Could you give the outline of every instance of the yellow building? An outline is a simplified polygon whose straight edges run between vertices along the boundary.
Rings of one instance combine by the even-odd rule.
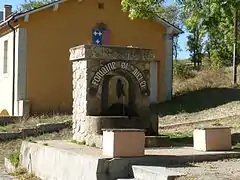
[[[101,33],[105,33],[105,39],[100,43],[109,45],[132,46],[155,49],[156,55],[156,63],[152,64],[151,71],[153,77],[151,89],[150,102],[160,102],[171,99],[172,91],[172,36],[179,34],[182,31],[159,17],[154,20],[130,20],[127,13],[122,12],[120,1],[110,0],[61,0],[24,13],[12,14],[11,5],[5,5],[4,10],[0,15],[3,19],[0,23],[0,113],[6,115],[22,115],[30,105],[30,113],[60,112],[72,112],[72,78],[71,65],[69,59],[69,49],[77,45],[99,43],[94,40],[94,32],[102,30]]]

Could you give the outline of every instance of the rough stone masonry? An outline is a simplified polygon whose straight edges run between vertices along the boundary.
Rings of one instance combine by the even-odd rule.
[[[149,135],[155,135],[158,131],[158,124],[157,117],[150,113],[149,109],[150,79],[150,65],[153,60],[154,62],[154,54],[153,50],[147,49],[127,47],[88,45],[82,45],[70,49],[70,61],[72,62],[73,84],[73,139],[79,141],[84,141],[89,144],[96,144],[97,146],[101,146],[101,134],[103,128],[144,128]],[[119,109],[123,109],[117,113],[110,116],[103,114],[108,112],[113,114],[113,110],[119,111]],[[134,115],[130,114],[134,111]]]

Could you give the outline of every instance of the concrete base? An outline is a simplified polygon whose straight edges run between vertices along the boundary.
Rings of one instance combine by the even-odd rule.
[[[138,129],[107,129],[103,131],[103,154],[108,156],[111,157],[135,157],[144,156],[145,138],[145,134],[144,130]]]
[[[170,148],[163,148],[145,149],[145,157],[125,158],[109,158],[103,155],[101,149],[97,148],[79,145],[65,141],[41,141],[34,143],[23,141],[21,148],[20,164],[29,171],[34,173],[43,180],[48,180],[52,179],[59,180],[114,180],[124,178],[134,178],[134,176],[138,177],[139,168],[141,169],[141,173],[143,173],[144,166],[148,166],[150,168],[145,168],[147,174],[152,169],[151,166],[165,167],[169,164],[172,164],[213,160],[217,160],[227,158],[240,157],[240,152],[207,152],[197,151],[192,148],[178,148],[174,149]],[[159,179],[165,179],[168,177],[177,176],[180,174],[171,171],[167,171],[166,168],[157,168],[157,172],[152,175]],[[133,165],[138,166],[136,172],[132,167]]]
[[[227,150],[231,150],[232,143],[231,138],[231,129],[228,127],[210,127],[208,128],[199,128],[194,130],[193,137],[194,145],[194,149],[198,150],[207,151],[216,151],[221,150],[219,151]]]

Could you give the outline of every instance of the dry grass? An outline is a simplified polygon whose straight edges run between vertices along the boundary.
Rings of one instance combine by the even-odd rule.
[[[231,87],[231,74],[229,70],[221,70],[217,71],[203,70],[204,71],[197,72],[195,77],[187,79],[177,78],[179,77],[174,77],[173,86],[174,95],[178,95],[183,94],[189,92],[195,91],[208,88]]]
[[[240,133],[240,125],[239,120],[240,122],[240,116],[234,116],[225,118],[217,119],[216,119],[212,121],[208,122],[204,122],[192,124],[186,125],[179,125],[176,127],[163,128],[159,131],[164,134],[169,134],[173,133],[178,134],[178,133],[185,134],[192,134],[193,130],[197,127],[205,127],[220,126],[231,127],[233,133]]]
[[[32,173],[28,173],[26,169],[22,168],[17,168],[15,172],[10,174],[10,175],[15,177],[19,180],[41,180],[41,179],[37,177],[33,174]]]
[[[5,126],[0,126],[0,132],[16,132],[23,128],[27,128],[34,127],[39,123],[51,123],[62,122],[66,120],[71,120],[71,116],[65,115],[58,116],[54,116],[50,117],[51,116],[47,116],[43,115],[45,116],[32,117],[26,120],[22,119],[21,119],[17,122],[13,124],[9,124]]]
[[[174,95],[185,94],[183,93],[195,91],[208,88],[218,88],[231,87],[232,83],[232,76],[233,78],[232,71],[232,67],[226,67],[228,68],[224,68],[217,71],[206,69],[204,69],[198,72],[192,72],[195,74],[193,78],[184,79],[184,78],[176,76],[173,77],[173,89]],[[240,82],[240,76],[238,76],[238,82]],[[238,67],[238,72],[240,71],[240,67]]]

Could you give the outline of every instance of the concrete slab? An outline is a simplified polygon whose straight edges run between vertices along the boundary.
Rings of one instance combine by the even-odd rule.
[[[44,180],[52,179],[61,180],[69,180],[67,179],[76,180],[113,180],[127,178],[134,178],[134,174],[132,168],[133,165],[144,166],[152,166],[167,167],[171,164],[183,164],[191,162],[198,162],[210,160],[216,160],[228,158],[240,157],[240,152],[235,151],[221,152],[206,152],[198,151],[188,147],[182,148],[157,148],[145,149],[145,157],[114,158],[110,158],[102,155],[102,150],[98,148],[78,145],[67,141],[52,140],[50,141],[40,141],[35,143],[24,141],[21,147],[21,165],[30,171],[34,172],[38,176]]]
[[[0,180],[17,180],[17,179],[11,176],[4,172],[0,172]]]

